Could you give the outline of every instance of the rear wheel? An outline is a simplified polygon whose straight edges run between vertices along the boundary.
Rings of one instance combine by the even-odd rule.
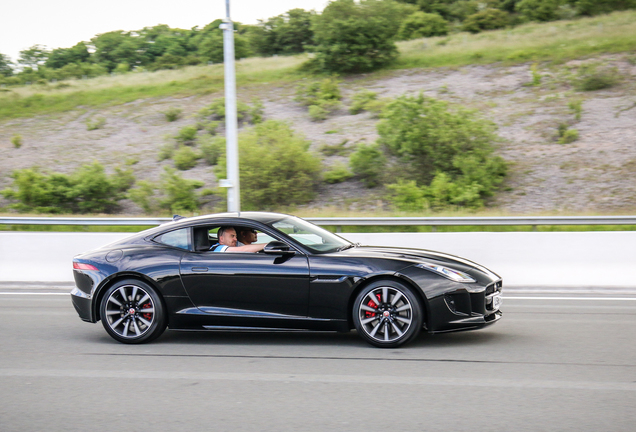
[[[370,284],[361,291],[356,298],[353,308],[353,319],[356,329],[361,336],[374,346],[388,348],[397,347],[415,338],[421,330],[423,321],[421,304],[418,298],[410,288],[399,282],[391,280],[380,280]]]
[[[149,342],[155,339],[162,334],[167,325],[165,309],[161,300],[156,292],[150,285],[138,280],[129,279],[118,282],[108,289],[101,300],[100,313],[102,324],[109,335],[119,342],[133,344]]]

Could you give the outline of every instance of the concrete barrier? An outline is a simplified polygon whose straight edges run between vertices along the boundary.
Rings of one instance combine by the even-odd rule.
[[[482,264],[502,276],[507,287],[563,287],[636,288],[636,232],[559,232],[553,233],[519,232],[494,233],[488,232],[472,233],[370,233],[342,234],[349,240],[367,245],[410,247],[435,250],[457,255]],[[73,281],[71,263],[73,256],[120,239],[130,234],[124,233],[84,233],[0,232],[0,282],[56,282],[67,283]]]

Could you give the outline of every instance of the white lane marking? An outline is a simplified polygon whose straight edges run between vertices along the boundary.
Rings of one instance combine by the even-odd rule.
[[[61,378],[92,379],[122,379],[127,381],[143,379],[160,380],[184,380],[235,381],[304,383],[338,383],[375,386],[379,384],[400,385],[478,387],[525,388],[607,391],[621,391],[636,392],[636,382],[606,381],[552,380],[477,378],[470,379],[449,377],[422,377],[347,375],[239,373],[135,370],[131,371],[101,370],[68,370],[0,368],[0,378],[14,377]]]
[[[53,293],[41,292],[43,293],[37,292],[0,292],[0,295],[70,295],[70,292],[66,293]]]

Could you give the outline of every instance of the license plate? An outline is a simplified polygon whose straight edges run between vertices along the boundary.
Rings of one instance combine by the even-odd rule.
[[[492,304],[493,310],[498,310],[502,304],[503,300],[501,296],[499,294],[492,297]]]

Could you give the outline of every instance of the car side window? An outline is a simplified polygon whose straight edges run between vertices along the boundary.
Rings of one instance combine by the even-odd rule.
[[[155,240],[160,243],[182,249],[189,250],[189,245],[188,230],[189,229],[185,228],[180,229],[168,232],[156,237]]]

